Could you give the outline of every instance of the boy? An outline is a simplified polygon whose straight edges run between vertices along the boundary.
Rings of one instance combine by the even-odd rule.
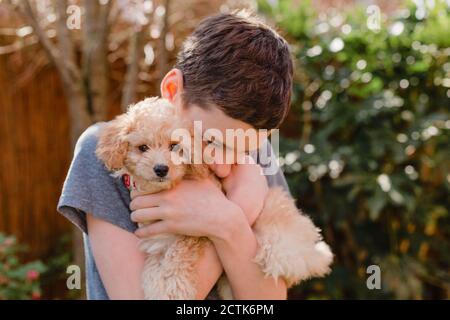
[[[140,277],[145,257],[138,249],[138,239],[165,232],[196,236],[206,236],[212,241],[198,265],[197,299],[214,296],[213,287],[222,272],[226,272],[235,299],[285,299],[287,289],[282,279],[267,279],[252,260],[256,252],[257,244],[251,226],[261,208],[260,202],[269,186],[278,184],[288,190],[282,173],[265,177],[259,174],[260,168],[257,164],[247,165],[211,164],[211,168],[223,182],[225,193],[245,200],[245,210],[231,200],[209,181],[184,181],[174,189],[155,194],[136,197],[127,190],[119,179],[114,179],[95,156],[99,124],[89,127],[79,140],[57,209],[82,230],[84,238],[89,299],[142,299],[143,295],[140,285]],[[161,84],[161,95],[175,105],[183,117],[192,121],[201,121],[203,130],[214,128],[223,132],[227,129],[272,129],[278,127],[288,113],[291,94],[293,68],[287,42],[274,31],[260,21],[244,12],[221,14],[205,19],[185,42],[174,69],[168,72]],[[136,222],[144,222],[149,224],[137,230]],[[255,154],[256,150],[246,150]]]

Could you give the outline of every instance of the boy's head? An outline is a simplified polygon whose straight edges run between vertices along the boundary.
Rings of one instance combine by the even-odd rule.
[[[161,84],[161,94],[181,109],[184,117],[202,121],[204,129],[211,127],[221,130],[228,129],[273,129],[279,126],[289,111],[293,76],[293,64],[287,42],[272,29],[257,18],[244,11],[234,13],[220,14],[204,19],[186,40],[179,54],[175,68],[166,75]]]
[[[182,97],[183,103],[187,106],[194,104],[204,109],[219,107],[226,115],[249,124],[255,128],[272,129],[278,127],[285,117],[289,109],[292,85],[293,66],[287,42],[272,29],[253,16],[243,11],[230,14],[220,14],[204,19],[192,34],[186,40],[178,56],[176,68],[180,70],[183,76],[183,90]]]

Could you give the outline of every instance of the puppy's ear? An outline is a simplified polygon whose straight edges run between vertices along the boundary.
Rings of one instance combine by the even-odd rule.
[[[124,114],[119,116],[115,119],[107,123],[101,132],[99,138],[96,150],[97,157],[104,162],[108,170],[117,170],[123,167],[128,147],[128,142],[124,139],[131,129],[131,121],[128,114]]]

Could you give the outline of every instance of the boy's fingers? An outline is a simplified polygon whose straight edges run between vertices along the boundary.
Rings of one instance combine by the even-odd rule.
[[[135,189],[134,189],[130,192],[130,196],[132,200],[133,199],[140,196],[147,194],[148,193],[138,191]]]
[[[140,228],[136,230],[134,234],[138,237],[141,238],[145,238],[157,235],[163,233],[169,233],[169,228],[168,230],[167,222],[163,221],[159,221]]]
[[[159,207],[155,207],[151,208],[139,209],[133,212],[132,212],[130,217],[133,222],[140,223],[150,223],[150,222],[164,219],[164,215],[162,211]]]
[[[138,209],[154,207],[158,206],[160,203],[160,196],[157,195],[159,194],[153,194],[149,195],[146,195],[138,196],[133,199],[130,204],[130,210],[134,211]]]

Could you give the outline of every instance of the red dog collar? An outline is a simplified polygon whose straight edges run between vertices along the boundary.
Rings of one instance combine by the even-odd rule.
[[[122,181],[125,187],[130,191],[133,191],[131,190],[136,189],[136,185],[134,181],[132,181],[132,177],[130,175],[126,174],[122,175]]]

